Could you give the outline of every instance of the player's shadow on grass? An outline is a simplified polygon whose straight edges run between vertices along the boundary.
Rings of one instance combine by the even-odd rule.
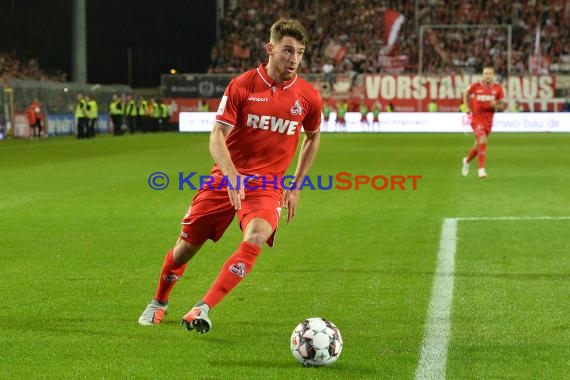
[[[356,369],[354,363],[350,363],[350,366],[344,366],[342,362],[342,358],[331,366],[311,367],[305,367],[299,363],[291,355],[291,360],[284,360],[277,362],[273,359],[248,361],[241,361],[237,362],[229,360],[224,361],[218,360],[209,360],[208,363],[214,367],[225,367],[232,369],[236,367],[251,368],[276,369],[274,368],[295,369],[297,368],[316,372],[310,374],[316,375],[320,372],[322,374],[334,374],[339,376],[339,378],[347,379],[352,378],[356,370],[360,377],[365,376],[365,378],[373,378],[379,374],[376,371],[370,368],[360,367]]]
[[[283,362],[277,362],[273,360],[269,360],[264,361],[260,360],[250,361],[252,360],[235,362],[230,360],[222,361],[217,360],[213,360],[207,361],[210,365],[217,368],[220,367],[226,367],[232,369],[236,367],[249,368],[263,368],[267,369],[282,368],[286,368],[295,367],[295,361],[289,363]],[[292,356],[291,359],[295,360]]]

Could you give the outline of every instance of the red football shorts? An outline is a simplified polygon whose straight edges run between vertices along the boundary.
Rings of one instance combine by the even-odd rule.
[[[491,127],[486,126],[482,124],[476,123],[471,124],[471,125],[474,135],[478,138],[482,136],[489,136],[491,132]]]
[[[208,238],[215,242],[219,240],[233,220],[236,211],[230,202],[227,190],[199,190],[181,223],[182,227],[180,238],[193,245],[203,245]],[[280,220],[283,197],[283,189],[267,189],[249,190],[245,189],[246,196],[241,202],[242,207],[237,213],[242,232],[253,218],[262,218],[272,225],[273,231],[266,244],[273,247],[275,235]]]

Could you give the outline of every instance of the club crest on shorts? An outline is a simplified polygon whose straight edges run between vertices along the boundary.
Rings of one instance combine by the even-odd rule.
[[[302,113],[302,108],[299,101],[297,99],[291,109],[291,114],[295,116],[301,115]]]
[[[237,275],[242,278],[244,278],[246,275],[246,266],[245,264],[240,262],[241,263],[233,264],[229,265],[229,269],[232,273]]]

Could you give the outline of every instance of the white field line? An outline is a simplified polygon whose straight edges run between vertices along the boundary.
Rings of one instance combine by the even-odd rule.
[[[459,221],[482,221],[499,220],[510,221],[533,220],[570,220],[570,216],[551,217],[547,216],[538,216],[536,217],[471,217],[447,218],[443,220],[436,270],[434,276],[431,300],[428,309],[427,317],[419,362],[416,370],[415,379],[419,380],[428,379],[445,379],[448,347],[451,335],[451,310],[453,298],[455,259],[457,243],[457,230]]]
[[[457,226],[458,220],[454,218],[445,218],[443,222],[436,270],[434,277],[431,300],[429,305],[423,343],[422,343],[420,360],[416,372],[416,379],[445,379],[448,344],[450,339],[451,325],[451,308],[453,296],[455,259],[457,236]]]
[[[570,216],[560,216],[556,217],[548,216],[536,216],[532,217],[528,216],[529,217],[520,216],[522,217],[468,217],[452,218],[461,221],[491,221],[495,220],[504,221],[514,221],[535,220],[570,220]]]

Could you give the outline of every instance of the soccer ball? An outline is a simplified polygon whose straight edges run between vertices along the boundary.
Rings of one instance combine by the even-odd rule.
[[[339,357],[341,353],[343,345],[342,337],[338,328],[331,322],[322,318],[309,318],[298,324],[291,335],[290,348],[293,355],[300,363],[306,366],[313,366],[332,365]]]

